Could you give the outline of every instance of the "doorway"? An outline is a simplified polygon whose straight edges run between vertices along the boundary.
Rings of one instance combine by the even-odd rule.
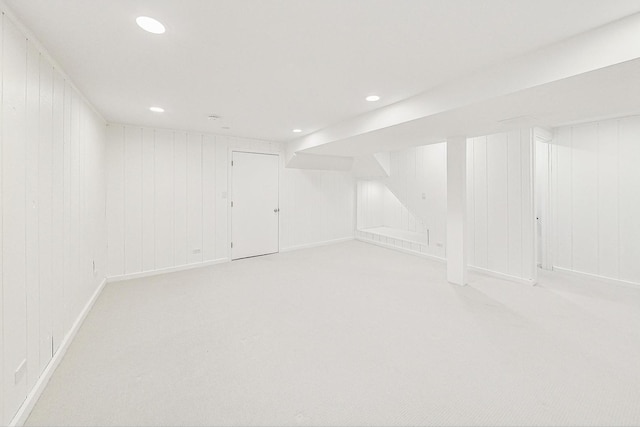
[[[232,155],[232,163],[231,184],[232,188],[231,209],[231,260],[275,253],[279,252],[279,156],[275,154],[270,154],[234,151]]]

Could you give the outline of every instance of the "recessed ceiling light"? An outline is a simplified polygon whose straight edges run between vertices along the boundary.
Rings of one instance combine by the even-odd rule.
[[[303,131],[300,129],[293,129],[292,132],[296,133],[300,133]]]
[[[160,107],[153,106],[149,108],[152,112],[161,113],[163,113],[165,111],[164,109]]]
[[[371,95],[366,97],[366,101],[370,102],[374,102],[379,100],[380,98],[379,96],[375,95]]]
[[[163,24],[156,20],[152,18],[145,16],[141,16],[136,19],[136,23],[144,30],[154,34],[161,34],[165,33],[165,28]]]

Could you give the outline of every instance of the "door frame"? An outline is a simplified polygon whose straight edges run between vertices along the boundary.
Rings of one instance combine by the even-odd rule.
[[[229,261],[233,261],[233,257],[231,245],[233,241],[233,228],[232,230],[233,213],[231,205],[234,197],[233,188],[233,168],[232,164],[234,152],[241,153],[277,156],[278,160],[278,209],[280,209],[281,201],[281,182],[282,157],[279,151],[258,150],[239,148],[228,148],[227,159],[227,176],[228,188],[227,211],[227,233],[228,239],[227,243],[228,257]],[[275,253],[280,253],[281,249],[280,243],[281,241],[281,230],[282,228],[280,212],[278,212],[278,241],[277,245],[278,251]]]

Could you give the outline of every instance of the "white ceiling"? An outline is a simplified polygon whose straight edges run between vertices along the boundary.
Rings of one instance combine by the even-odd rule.
[[[585,117],[596,119],[619,117],[632,114],[640,114],[640,59],[613,66],[494,98],[487,99],[462,108],[457,108],[372,132],[359,134],[349,138],[320,145],[303,151],[305,153],[348,157],[402,149],[407,147],[442,142],[452,135],[479,136],[534,126],[558,126],[584,121]],[[496,121],[497,117],[515,117],[519,119],[505,122]]]
[[[462,76],[640,11],[640,0],[490,0],[486,1],[470,0],[253,0],[5,0],[9,7],[37,37],[85,95],[108,121],[159,127],[194,130],[287,142],[299,136],[290,129],[303,128],[303,135],[412,96]],[[159,36],[144,32],[135,25],[136,16],[149,15],[164,23],[168,32]],[[378,103],[366,103],[364,96],[374,93],[383,97]],[[148,111],[150,105],[160,105],[167,110],[161,116]],[[210,113],[222,116],[222,120],[208,121]]]

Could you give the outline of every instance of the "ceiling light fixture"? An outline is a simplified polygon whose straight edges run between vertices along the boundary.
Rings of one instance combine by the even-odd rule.
[[[379,100],[380,98],[379,96],[375,95],[371,95],[366,97],[366,101],[370,102],[374,102]]]
[[[303,131],[300,129],[293,129],[292,132],[296,133],[300,133]]]
[[[155,106],[153,106],[149,108],[150,111],[158,113],[163,113],[165,110],[163,108]]]
[[[136,19],[136,24],[146,31],[155,34],[161,34],[165,33],[165,28],[163,24],[156,20],[152,18],[145,16],[141,16]]]

